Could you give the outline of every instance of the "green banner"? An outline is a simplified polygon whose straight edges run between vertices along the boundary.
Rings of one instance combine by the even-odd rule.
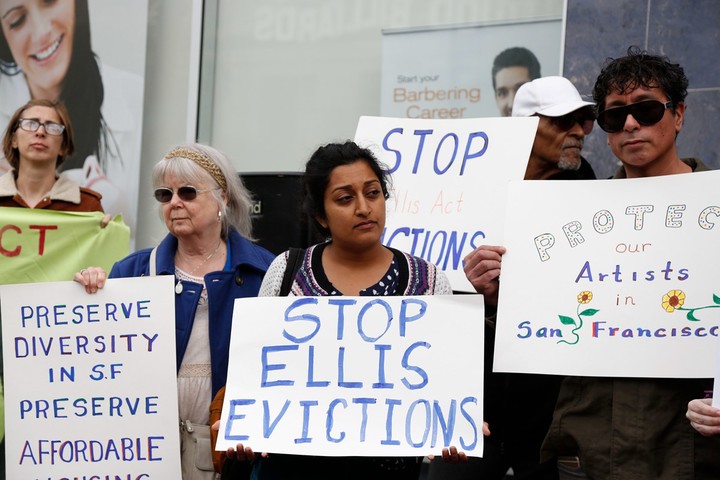
[[[118,214],[105,228],[100,228],[104,214],[100,212],[84,213],[51,211],[37,209],[0,207],[0,284],[30,283],[71,280],[75,272],[89,266],[100,266],[109,271],[113,263],[129,254],[130,229]]]

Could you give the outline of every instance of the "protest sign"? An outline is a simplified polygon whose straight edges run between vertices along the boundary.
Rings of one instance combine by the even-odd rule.
[[[716,342],[717,349],[715,369],[714,386],[714,392],[720,392],[720,340]],[[720,408],[720,393],[718,394],[713,394],[712,405],[713,407]]]
[[[28,283],[70,280],[77,271],[90,265],[104,267],[108,272],[114,263],[128,254],[130,233],[119,215],[104,228],[100,226],[104,214],[100,212],[69,212],[22,208],[0,207],[0,284]]]
[[[507,253],[503,257],[498,310],[494,369],[499,371],[623,377],[713,378],[720,321],[720,257],[714,253],[720,237],[720,202],[716,194],[720,171],[623,180],[512,182],[509,193],[506,238]]]
[[[387,205],[387,222],[382,240],[384,244],[423,258],[446,271],[454,290],[475,292],[463,271],[462,258],[479,245],[501,243],[508,181],[523,178],[534,139],[538,117],[516,118],[487,118],[448,120],[361,117],[355,136],[356,143],[371,149],[386,166],[392,177],[392,190]]]
[[[76,282],[58,282],[0,286],[4,367],[6,438],[6,465],[8,478],[37,478],[57,480],[68,478],[106,478],[159,479],[180,478],[179,442],[175,350],[173,278],[168,276],[108,280],[104,288],[91,296]]]
[[[217,449],[222,450],[241,442],[257,451],[328,456],[418,456],[441,453],[442,448],[453,444],[471,456],[482,456],[483,342],[483,297],[476,295],[453,296],[389,297],[276,297],[237,299],[235,304],[228,379]]]

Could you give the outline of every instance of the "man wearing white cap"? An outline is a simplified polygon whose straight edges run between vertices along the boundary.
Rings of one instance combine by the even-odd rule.
[[[595,178],[591,168],[580,155],[585,136],[591,132],[595,119],[593,103],[583,100],[576,89],[568,79],[558,76],[551,76],[537,79],[522,85],[516,94],[512,113],[514,117],[539,116],[539,124],[525,176],[525,179],[560,179]]]
[[[495,339],[495,313],[497,304],[501,256],[506,250],[499,246],[481,246],[464,258],[464,272],[479,294],[484,294],[486,315],[484,419],[488,422],[492,433],[485,441],[483,459],[471,459],[474,478],[491,479],[502,479],[509,468],[513,469],[516,478],[539,480],[553,480],[558,478],[556,458],[540,463],[540,448],[550,425],[562,378],[548,375],[492,373],[492,367]],[[570,80],[557,76],[536,79],[521,86],[516,93],[512,111],[514,117],[539,116],[539,123],[525,175],[525,180],[558,179],[596,179],[591,166],[580,156],[585,136],[592,130],[595,117],[593,102],[584,101]]]

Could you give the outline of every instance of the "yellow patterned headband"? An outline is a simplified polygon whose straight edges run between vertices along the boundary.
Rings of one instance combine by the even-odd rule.
[[[205,155],[184,147],[180,147],[172,150],[166,154],[164,158],[167,159],[177,157],[185,158],[191,160],[210,174],[217,182],[223,191],[226,191],[226,180],[220,168]]]

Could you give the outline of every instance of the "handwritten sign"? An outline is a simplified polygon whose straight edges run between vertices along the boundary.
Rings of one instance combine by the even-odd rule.
[[[713,392],[720,392],[720,339],[716,343],[717,349],[715,369],[715,373],[714,382]],[[712,407],[720,408],[720,393],[716,394],[713,394],[712,403]]]
[[[488,118],[448,120],[361,117],[355,137],[358,144],[372,149],[380,161],[387,165],[392,178],[393,189],[387,205],[387,221],[382,243],[423,258],[437,265],[446,272],[454,290],[475,292],[463,271],[462,258],[479,245],[501,243],[508,181],[523,179],[538,122],[537,117],[519,118]]]
[[[130,232],[119,215],[104,228],[99,227],[104,214],[97,212],[87,213],[54,211],[39,209],[0,207],[0,284],[27,283],[70,280],[75,272],[89,265],[102,266],[109,272],[114,262],[128,255]]]
[[[716,253],[720,232],[720,200],[717,195],[720,171],[637,179],[563,182],[514,182],[509,192],[506,244],[508,251],[503,257],[494,366],[497,371],[528,372],[592,376],[713,378],[720,323],[720,257]]]
[[[175,378],[174,302],[172,276],[111,280],[96,294],[88,295],[78,283],[65,282],[0,286],[5,384],[6,460],[8,478],[112,478],[153,479],[180,478],[177,390]]]
[[[222,450],[241,442],[258,451],[329,456],[409,456],[439,454],[443,447],[455,445],[469,455],[480,456],[482,451],[483,298],[478,295],[453,296],[389,297],[274,297],[239,299],[235,301],[228,381],[217,449]]]

